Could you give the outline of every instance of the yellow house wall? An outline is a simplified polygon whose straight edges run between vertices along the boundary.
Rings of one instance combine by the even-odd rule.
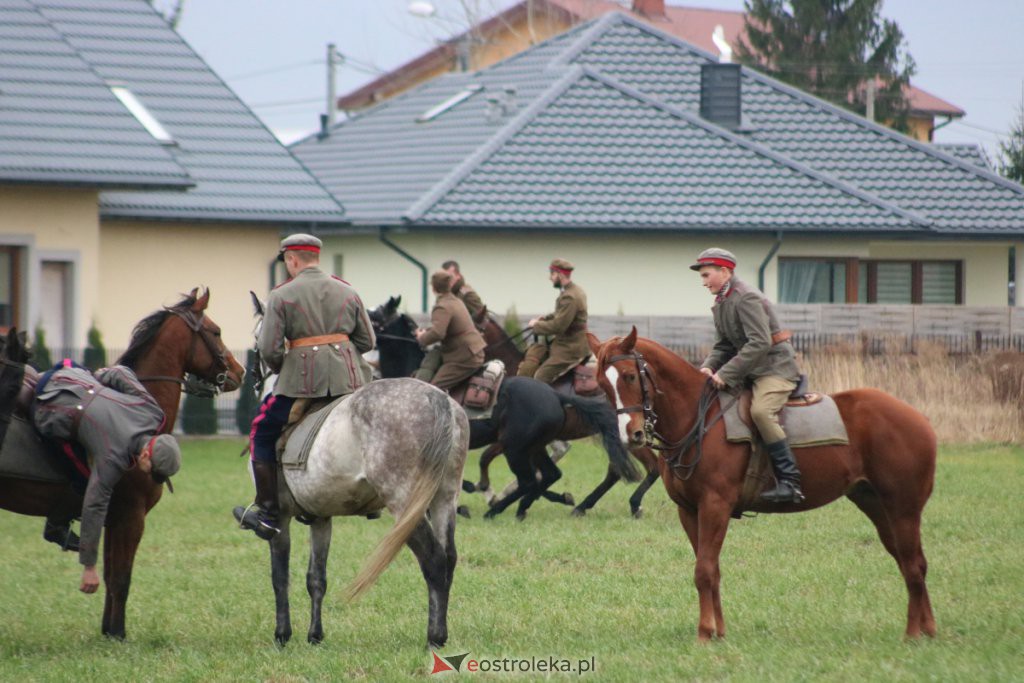
[[[554,256],[566,257],[576,265],[575,280],[587,291],[590,312],[595,315],[701,315],[708,314],[711,298],[688,267],[703,249],[717,245],[733,251],[739,260],[737,275],[752,285],[758,285],[758,270],[774,242],[771,237],[730,240],[708,237],[672,236],[529,235],[502,233],[483,235],[445,234],[390,234],[389,239],[428,267],[428,274],[449,258],[460,262],[464,276],[494,312],[503,316],[513,305],[520,316],[552,311],[556,295],[547,278],[547,266]],[[855,257],[869,259],[963,259],[966,305],[1006,305],[1008,243],[933,243],[784,237],[781,248],[765,269],[765,292],[773,301],[778,299],[777,256]],[[370,308],[401,294],[406,312],[421,311],[420,270],[372,236],[325,237],[323,264],[331,271],[336,253],[342,255],[341,276],[352,283]],[[428,307],[434,298],[428,293]]]
[[[104,221],[101,231],[102,252],[100,261],[99,296],[102,305],[95,318],[105,343],[109,348],[125,348],[135,323],[162,306],[175,303],[197,286],[207,287],[211,293],[208,315],[221,326],[223,339],[230,350],[243,350],[252,347],[253,314],[249,293],[251,289],[265,300],[269,286],[269,266],[277,253],[280,237],[275,227],[150,222]]]
[[[90,319],[94,315],[98,302],[99,247],[98,194],[95,190],[20,186],[2,186],[0,190],[0,243],[24,248],[21,300],[21,326],[33,330],[39,321],[39,303],[38,299],[40,262],[45,259],[71,262],[72,292],[70,330],[71,344],[84,346]]]

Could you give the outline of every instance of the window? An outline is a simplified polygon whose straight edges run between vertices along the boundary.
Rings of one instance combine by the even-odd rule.
[[[19,286],[21,269],[20,248],[11,246],[0,246],[0,330],[5,331],[13,326],[24,327],[20,319],[20,290]]]
[[[869,260],[822,258],[779,258],[779,302],[784,303],[869,303],[892,304],[963,304],[962,261]]]
[[[177,145],[176,141],[161,123],[135,95],[127,86],[116,84],[109,84],[111,91],[156,140],[165,145]]]

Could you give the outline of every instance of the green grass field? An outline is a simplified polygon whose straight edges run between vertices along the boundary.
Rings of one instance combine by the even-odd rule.
[[[933,640],[903,642],[907,593],[893,560],[884,552],[869,522],[846,500],[807,514],[764,516],[733,523],[722,555],[722,592],[729,637],[709,645],[696,644],[696,595],[692,584],[693,556],[660,482],[647,495],[643,520],[628,516],[628,487],[617,487],[585,519],[570,518],[568,508],[538,501],[522,524],[509,514],[485,523],[483,498],[463,494],[474,518],[458,522],[459,555],[449,618],[451,638],[441,655],[469,654],[468,659],[536,658],[594,662],[597,670],[582,677],[594,681],[999,681],[1024,680],[1024,511],[1021,504],[1024,449],[996,445],[941,448],[935,491],[925,512],[924,543],[930,566],[929,584],[940,635]],[[438,678],[579,678],[579,674],[467,673],[431,676],[431,655],[425,650],[426,590],[412,554],[404,550],[362,602],[345,604],[342,591],[392,520],[336,519],[324,613],[325,643],[307,646],[308,604],[304,580],[308,542],[304,527],[294,525],[292,575],[293,641],[283,650],[273,645],[274,611],[266,544],[235,528],[229,510],[253,495],[238,440],[183,441],[185,462],[175,487],[150,514],[134,572],[126,642],[110,642],[99,634],[103,597],[78,593],[78,559],[41,540],[42,520],[1,512],[0,681],[380,681]],[[602,452],[583,441],[563,461],[565,476],[554,488],[582,498],[604,475]],[[495,465],[495,482],[508,480],[507,468]],[[476,459],[471,457],[468,474],[476,478]]]

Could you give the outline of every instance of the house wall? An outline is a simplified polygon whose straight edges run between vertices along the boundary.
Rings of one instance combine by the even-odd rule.
[[[277,255],[280,237],[277,228],[264,225],[185,224],[161,222],[104,221],[101,230],[102,253],[100,261],[99,296],[102,305],[95,318],[107,347],[122,348],[127,345],[134,324],[162,306],[175,303],[197,286],[208,287],[211,293],[209,315],[220,325],[225,345],[234,351],[252,347],[253,313],[249,293],[251,289],[264,300],[268,294],[270,265]]]
[[[447,233],[424,235],[404,233],[389,235],[390,240],[427,266],[429,276],[444,260],[457,259],[466,278],[493,312],[503,316],[512,305],[521,317],[552,311],[556,296],[548,280],[547,264],[558,255],[576,264],[575,280],[587,291],[590,312],[595,315],[707,315],[712,300],[688,267],[702,250],[712,245],[731,249],[739,259],[738,276],[756,287],[759,267],[774,243],[773,237],[733,239],[671,235],[585,235],[501,233],[482,235]],[[880,259],[960,259],[964,260],[965,304],[973,306],[1006,306],[1008,243],[932,243],[866,239],[784,238],[777,256],[826,256]],[[341,256],[341,277],[351,282],[371,309],[394,295],[402,295],[404,310],[415,313],[421,311],[421,273],[415,266],[380,242],[376,236],[326,237],[322,262],[329,271]],[[765,292],[774,301],[778,292],[777,258],[765,268]],[[428,308],[434,297],[428,293]]]
[[[40,321],[41,304],[39,298],[42,261],[55,261],[68,264],[68,318],[65,322],[67,340],[46,339],[49,346],[62,345],[85,346],[87,327],[98,305],[99,247],[98,194],[95,190],[25,186],[2,186],[0,190],[0,245],[21,247],[20,326],[32,331]]]

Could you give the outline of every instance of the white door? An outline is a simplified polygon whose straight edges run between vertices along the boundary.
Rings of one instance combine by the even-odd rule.
[[[69,264],[65,262],[43,261],[41,265],[40,310],[40,320],[45,336],[47,345],[55,357],[60,354],[70,345],[69,334],[70,330],[68,301],[69,293]]]

